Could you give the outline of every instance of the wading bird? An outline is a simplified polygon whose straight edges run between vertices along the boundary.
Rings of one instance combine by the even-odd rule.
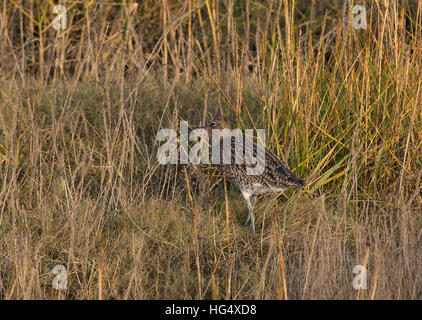
[[[255,228],[253,208],[255,204],[257,195],[272,192],[281,192],[291,187],[301,187],[306,186],[305,181],[295,176],[278,157],[265,147],[261,145],[263,151],[261,155],[257,145],[253,140],[246,144],[246,139],[252,139],[243,135],[240,145],[240,152],[243,160],[242,163],[235,163],[236,152],[236,148],[239,144],[239,140],[230,133],[230,126],[226,121],[219,119],[213,121],[207,125],[192,129],[191,132],[200,129],[204,129],[211,136],[217,131],[212,129],[219,129],[220,137],[220,150],[224,150],[224,140],[229,132],[230,138],[228,143],[231,156],[231,162],[226,164],[221,160],[216,166],[223,176],[234,184],[241,192],[247,203],[249,212],[246,220],[244,224],[246,227],[250,222],[253,234],[255,232]],[[250,174],[248,168],[256,167],[259,163],[263,165],[263,170],[258,174]],[[248,163],[245,158],[248,151],[256,159],[256,164]],[[220,152],[221,157],[220,160],[223,159],[223,152]],[[248,150],[248,146],[253,148]]]

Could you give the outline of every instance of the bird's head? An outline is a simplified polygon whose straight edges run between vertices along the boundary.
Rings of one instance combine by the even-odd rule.
[[[231,130],[229,123],[222,119],[217,119],[204,126],[193,128],[192,131],[198,129],[204,129],[208,131],[209,132],[213,129],[221,129],[219,130],[227,129]]]

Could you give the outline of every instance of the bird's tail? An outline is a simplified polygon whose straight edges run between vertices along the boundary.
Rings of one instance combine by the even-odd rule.
[[[306,186],[306,182],[302,179],[297,177],[285,167],[281,167],[277,168],[277,170],[282,171],[284,177],[285,175],[285,183],[290,187],[302,187]]]
[[[306,185],[306,184],[305,180],[302,179],[295,176],[294,175],[294,179],[292,179],[292,183],[293,182],[295,187],[305,187]]]

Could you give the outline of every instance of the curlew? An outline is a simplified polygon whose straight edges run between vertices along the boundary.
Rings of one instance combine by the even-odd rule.
[[[271,192],[281,192],[291,187],[301,187],[306,185],[305,181],[295,176],[277,156],[264,146],[261,146],[263,151],[261,155],[259,155],[257,144],[253,140],[249,140],[250,144],[245,143],[249,137],[243,136],[240,145],[242,162],[234,162],[236,150],[236,146],[240,142],[232,135],[230,126],[226,121],[218,119],[204,126],[192,129],[191,132],[195,130],[202,129],[206,131],[211,136],[217,132],[220,132],[220,150],[224,149],[224,140],[230,132],[230,139],[228,143],[231,158],[230,163],[225,164],[221,161],[216,166],[223,176],[234,184],[241,192],[248,205],[248,215],[244,224],[246,227],[250,222],[253,234],[255,231],[255,225],[253,209],[258,195]],[[253,147],[252,154],[256,160],[256,164],[263,163],[263,170],[258,174],[250,174],[250,169],[254,166],[246,161],[247,146]],[[220,131],[213,130],[218,128]],[[221,156],[220,160],[222,160],[222,152]]]

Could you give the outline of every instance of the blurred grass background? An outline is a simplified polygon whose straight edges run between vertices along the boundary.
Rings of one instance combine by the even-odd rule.
[[[60,1],[67,9],[67,30],[53,29],[53,7],[58,1],[5,0],[0,7],[0,299],[418,299],[422,298],[421,194],[422,152],[421,64],[422,60],[421,1],[376,1],[226,0]],[[178,120],[187,120],[192,126],[204,123],[215,117],[226,117],[239,127],[266,129],[266,146],[280,156],[298,176],[305,177],[309,187],[279,196],[267,195],[257,201],[257,234],[240,226],[248,210],[239,192],[221,179],[214,169],[158,165],[156,134],[161,128],[178,128]],[[62,291],[54,290],[52,268],[61,263],[68,269],[68,288]],[[368,269],[368,289],[353,290],[353,266],[361,264]],[[352,29],[352,9],[355,4],[367,7],[367,29]]]

